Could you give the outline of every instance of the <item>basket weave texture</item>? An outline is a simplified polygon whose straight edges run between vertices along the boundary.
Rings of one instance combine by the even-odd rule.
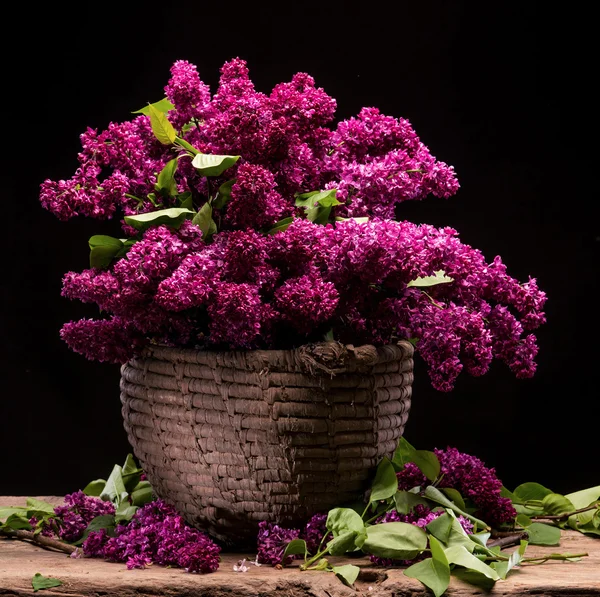
[[[393,455],[409,414],[413,376],[413,346],[403,340],[396,345],[355,347],[334,342],[306,345],[294,350],[265,350],[220,352],[153,346],[121,368],[121,397],[125,429],[131,444],[157,495],[176,506],[187,521],[227,544],[250,542],[255,539],[258,521],[266,520],[286,525],[300,525],[313,514],[362,498],[380,458]]]

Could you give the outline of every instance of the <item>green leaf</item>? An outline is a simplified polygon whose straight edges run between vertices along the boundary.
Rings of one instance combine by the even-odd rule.
[[[104,489],[106,484],[106,480],[102,479],[97,479],[87,484],[83,491],[86,495],[90,496],[99,497]]]
[[[136,464],[133,454],[129,453],[126,457],[125,463],[122,467],[123,476],[139,473],[143,472],[141,468]]]
[[[341,566],[336,566],[332,567],[332,570],[339,579],[345,584],[352,587],[354,583],[358,577],[360,571],[359,567],[352,565],[345,565]]]
[[[430,537],[430,545],[432,557],[412,565],[404,571],[404,575],[418,580],[432,591],[436,597],[440,597],[447,590],[450,580],[450,570],[447,558],[440,544],[435,537]]]
[[[354,510],[350,508],[336,508],[329,511],[326,523],[327,529],[332,532],[335,536],[349,530],[359,533],[363,533],[365,530],[365,525],[360,515]]]
[[[519,549],[511,553],[508,560],[492,562],[490,565],[498,574],[503,581],[512,568],[520,564],[528,544],[528,541],[521,541]]]
[[[138,231],[143,232],[153,226],[164,224],[173,228],[179,228],[184,221],[194,216],[194,211],[184,208],[169,208],[141,214],[133,216],[124,216],[124,221]]]
[[[150,114],[150,105],[156,110],[160,112],[165,113],[175,108],[175,106],[166,98],[164,98],[159,101],[145,106],[141,109],[131,112],[134,114],[143,114],[149,116]]]
[[[192,194],[189,190],[177,195],[179,207],[188,209],[193,211],[193,199]]]
[[[564,497],[570,501],[576,509],[584,508],[592,504],[600,499],[600,486],[582,490],[577,492],[565,495]]]
[[[136,463],[132,454],[128,454],[125,462],[122,468],[122,475],[123,483],[127,492],[131,493],[140,481],[143,471]]]
[[[346,530],[335,537],[326,544],[330,554],[336,556],[343,555],[347,552],[356,550],[357,546],[356,542],[359,536],[363,538],[364,531],[360,534],[353,530]]]
[[[0,520],[8,517],[12,515],[21,513],[26,514],[28,509],[25,507],[15,506],[13,507],[8,507],[0,508]]]
[[[380,557],[394,559],[413,559],[427,547],[427,535],[423,530],[416,526],[411,524],[400,522],[393,522],[374,525],[367,528],[367,538],[362,547],[364,552]]]
[[[169,145],[173,144],[177,136],[174,128],[168,119],[164,112],[159,111],[154,105],[150,104],[148,107],[148,117],[149,115],[152,130],[155,136],[162,144]]]
[[[32,579],[32,583],[33,591],[36,592],[40,590],[45,589],[61,586],[63,582],[56,578],[42,576],[40,573],[36,573]]]
[[[115,515],[100,515],[91,520],[84,532],[81,538],[71,544],[78,546],[82,544],[86,540],[90,533],[94,531],[105,530],[109,536],[114,536],[115,520]]]
[[[446,276],[444,270],[436,270],[432,276],[419,277],[407,283],[407,287],[411,287],[424,288],[446,283],[454,282],[454,279]]]
[[[318,205],[308,210],[307,215],[307,219],[312,222],[316,224],[325,225],[328,223],[331,212],[331,207],[322,207]]]
[[[326,225],[328,221],[331,213],[332,207],[343,204],[336,198],[337,189],[332,189],[320,192],[313,192],[297,195],[295,202],[295,206],[302,207],[305,209],[308,220],[318,224]]]
[[[542,523],[535,522],[526,528],[529,536],[529,543],[533,545],[558,545],[561,537],[561,529]]]
[[[113,260],[123,249],[124,243],[119,239],[104,235],[95,235],[90,238],[88,242],[90,250],[90,267],[95,268],[103,269],[109,266]]]
[[[450,509],[454,512],[467,518],[478,525],[480,528],[489,530],[489,526],[483,521],[473,516],[460,508],[446,497],[443,493],[433,486],[428,486],[423,493],[425,497],[445,507]]]
[[[464,511],[466,510],[465,504],[460,492],[455,489],[451,488],[440,488],[441,492],[449,498],[451,502],[452,502],[459,508]]]
[[[232,188],[236,181],[236,179],[232,179],[224,183],[219,187],[217,196],[212,203],[213,209],[222,209],[225,205],[231,198]]]
[[[438,476],[440,472],[440,463],[435,453],[423,450],[417,450],[412,446],[402,436],[395,453],[392,462],[398,469],[402,469],[408,462],[414,463],[430,481],[434,481]]]
[[[330,328],[323,336],[323,340],[327,342],[331,342],[335,341],[334,332],[333,333],[333,328]]]
[[[226,170],[233,166],[240,158],[240,156],[220,155],[205,154],[199,153],[192,159],[192,166],[197,169],[200,174],[206,176],[219,176]]]
[[[479,533],[469,534],[469,539],[479,545],[479,546],[486,547],[489,539],[492,533],[486,532],[481,532]]]
[[[403,514],[407,514],[413,510],[416,505],[428,505],[428,502],[419,496],[408,491],[402,490],[396,493],[394,497],[397,512]]]
[[[29,497],[26,502],[28,511],[32,511],[41,512],[47,514],[54,515],[54,510],[55,506],[49,503],[35,498]]]
[[[122,467],[118,465],[115,465],[100,496],[100,499],[107,500],[117,504],[118,506],[127,494],[125,486],[123,482],[122,473]]]
[[[507,487],[502,486],[500,492],[501,497],[505,497],[511,499],[511,501],[517,501],[513,493],[506,488]]]
[[[477,572],[494,581],[499,580],[499,576],[498,573],[471,553],[462,545],[455,545],[444,550],[449,563],[464,567]]]
[[[369,500],[372,503],[392,497],[398,491],[398,481],[394,467],[388,458],[384,457],[378,466],[374,480],[371,488],[371,492]]]
[[[204,240],[208,239],[217,232],[217,227],[212,217],[212,207],[210,203],[206,202],[192,219],[192,223],[198,226],[202,231]]]
[[[115,524],[124,521],[130,521],[138,509],[138,506],[134,505],[130,505],[127,501],[123,501],[116,510],[115,515]]]
[[[542,502],[544,509],[544,513],[551,516],[560,515],[574,511],[576,509],[572,503],[566,497],[559,494],[550,493],[543,498]]]
[[[142,506],[152,501],[153,497],[153,490],[148,481],[141,481],[131,494],[132,503],[136,506]],[[148,485],[141,485],[146,483]]]
[[[547,495],[553,493],[552,491],[538,483],[532,482],[528,482],[520,485],[515,489],[513,493],[517,501],[522,502],[526,502],[532,500],[542,500]]]
[[[177,184],[174,177],[178,166],[178,158],[175,158],[166,163],[166,164],[158,175],[155,190],[168,197],[176,196],[177,192]]]
[[[578,526],[576,530],[582,533],[591,535],[600,536],[600,516],[594,515],[592,519],[585,524]]]
[[[453,519],[448,513],[445,513],[436,518],[426,525],[426,528],[429,533],[445,544],[449,543],[450,534],[452,529]]]
[[[517,524],[525,528],[532,524],[532,521],[530,517],[522,513],[517,515],[516,520]]]
[[[544,512],[541,506],[541,501],[539,501],[540,508],[535,508],[527,507],[523,505],[513,501],[513,506],[515,510],[518,514],[523,514],[529,517],[532,516],[540,515]]]
[[[306,543],[303,539],[294,539],[287,544],[282,557],[282,561],[285,561],[288,556],[297,555],[302,555],[306,561],[307,552],[307,548]]]
[[[296,196],[295,205],[298,207],[302,207],[307,211],[318,205],[325,208],[343,204],[336,198],[337,188],[324,191],[315,191],[301,194]]]
[[[30,517],[24,513],[15,513],[10,515],[4,523],[0,525],[3,529],[20,530],[31,530],[31,525],[29,522]]]
[[[281,220],[274,225],[267,233],[273,235],[279,232],[285,231],[293,221],[295,219],[292,217],[288,217]]]

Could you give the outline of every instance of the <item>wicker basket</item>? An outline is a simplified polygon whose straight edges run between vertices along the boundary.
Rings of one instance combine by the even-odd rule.
[[[406,341],[378,348],[368,345],[357,347],[331,342],[308,345],[289,351],[272,350],[214,352],[153,346],[121,368],[121,397],[125,427],[131,445],[158,496],[175,505],[188,521],[226,543],[244,544],[255,540],[258,521],[267,520],[289,525],[302,524],[310,515],[362,497],[378,461],[394,452],[409,414],[413,376],[413,346]]]

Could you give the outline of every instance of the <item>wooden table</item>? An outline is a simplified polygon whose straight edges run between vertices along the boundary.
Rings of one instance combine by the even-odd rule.
[[[344,586],[330,573],[316,572],[300,572],[297,566],[278,570],[269,566],[253,567],[246,573],[235,573],[232,566],[243,557],[252,557],[256,554],[223,554],[219,571],[206,575],[193,575],[178,569],[153,566],[143,570],[127,570],[124,564],[115,564],[96,559],[73,559],[61,553],[49,551],[23,541],[0,538],[0,596],[14,596],[33,595],[31,580],[36,572],[58,578],[65,584],[57,588],[40,591],[38,597],[54,597],[62,595],[93,597],[107,596],[140,597],[168,596],[187,597],[347,597],[361,595],[373,597],[415,597],[430,595],[418,581],[405,577],[400,569],[384,569],[372,567],[367,559],[329,558],[333,564],[351,563],[363,566],[354,590]],[[547,562],[542,565],[528,565],[510,574],[507,580],[497,582],[490,596],[534,595],[540,597],[560,595],[577,596],[600,596],[600,540],[567,530],[563,535],[560,547],[528,547],[528,556],[547,554],[554,552],[586,552],[590,555],[578,562]],[[482,590],[453,578],[446,595],[483,595]],[[0,507],[25,504],[25,497],[0,497]],[[62,503],[61,497],[39,497],[53,503]]]

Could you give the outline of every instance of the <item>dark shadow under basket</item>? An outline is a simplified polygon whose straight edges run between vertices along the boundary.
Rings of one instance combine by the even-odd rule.
[[[121,371],[121,397],[125,427],[130,442],[157,495],[176,506],[187,521],[227,544],[247,544],[255,541],[258,521],[266,520],[290,526],[303,524],[311,515],[362,498],[380,458],[393,454],[408,418],[413,377],[413,346],[404,340],[396,345],[352,347],[333,342],[306,345],[294,350],[267,350],[216,352],[153,346],[146,349],[144,355],[125,364]]]

